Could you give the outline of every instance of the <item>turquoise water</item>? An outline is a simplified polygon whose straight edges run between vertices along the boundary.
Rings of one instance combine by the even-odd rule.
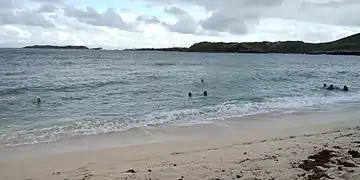
[[[360,76],[360,57],[350,56],[323,56],[268,54],[226,54],[139,52],[66,50],[0,49],[0,146],[9,146],[47,142],[76,137],[122,131],[145,126],[167,124],[174,125],[192,123],[202,123],[227,118],[274,112],[293,112],[319,108],[343,106],[360,103],[360,87],[358,83]],[[350,92],[328,91],[322,88],[323,83],[332,84],[341,87],[345,85],[349,86]],[[36,103],[36,97],[41,97],[41,104]],[[202,94],[205,89],[209,93],[206,98]],[[189,99],[188,92],[192,92],[193,96]]]

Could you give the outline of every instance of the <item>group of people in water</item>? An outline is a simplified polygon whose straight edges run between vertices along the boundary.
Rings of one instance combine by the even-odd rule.
[[[348,87],[345,85],[342,89],[339,87],[335,86],[332,84],[329,86],[326,85],[328,84],[324,84],[323,87],[328,90],[336,90],[345,91],[349,91]],[[207,96],[208,95],[207,91],[204,91],[203,94],[203,96]],[[192,97],[192,93],[190,91],[188,94],[189,97]],[[202,79],[201,82],[204,82],[204,79]]]
[[[203,94],[203,96],[207,96],[207,91],[204,91]],[[192,97],[192,93],[190,91],[188,94],[189,97]]]
[[[326,85],[328,84],[324,84],[323,87],[328,90],[338,90],[345,91],[349,91],[348,87],[345,85],[342,89],[339,87],[335,86],[332,84],[329,86]],[[203,96],[207,96],[208,95],[207,91],[204,91],[203,94]],[[188,95],[190,97],[192,97],[192,92],[189,92]],[[204,82],[204,79],[202,79],[201,82]]]
[[[327,85],[328,84],[325,84],[322,86],[328,90],[335,90],[348,91],[348,87],[345,85],[342,89],[336,86],[335,87],[332,83],[328,88]]]
[[[207,91],[204,91],[203,93],[203,97],[204,95],[205,97],[208,95]],[[192,97],[192,92],[189,92],[188,95],[190,97]],[[201,79],[202,84],[204,81],[204,79]]]
[[[336,86],[335,87],[332,83],[328,88],[327,84],[324,84],[323,87],[328,90],[338,90],[345,91],[349,91],[347,86],[345,85],[342,89]],[[41,103],[41,99],[38,97],[36,101],[37,104],[40,104]],[[203,96],[206,96],[204,97],[208,96],[208,92],[206,91],[204,91],[203,94]],[[189,92],[188,95],[190,97],[192,97],[192,92]],[[204,79],[202,79],[201,82],[204,82]]]

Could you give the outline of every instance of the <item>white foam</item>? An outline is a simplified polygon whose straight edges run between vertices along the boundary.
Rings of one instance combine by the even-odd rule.
[[[83,120],[71,121],[68,120],[60,125],[56,125],[44,128],[28,129],[24,129],[17,131],[9,133],[2,133],[0,136],[0,142],[5,142],[0,145],[11,146],[49,142],[55,141],[64,138],[68,138],[101,134],[113,132],[125,131],[134,128],[139,128],[154,125],[172,124],[177,125],[184,125],[204,123],[208,123],[215,119],[219,120],[228,118],[245,116],[265,113],[278,112],[286,113],[291,112],[301,111],[305,109],[332,106],[344,103],[360,102],[360,94],[356,93],[342,93],[331,94],[327,96],[309,96],[285,97],[266,99],[265,102],[252,102],[230,101],[214,106],[205,106],[198,109],[185,109],[162,112],[154,112],[135,119],[128,119],[125,121],[110,119],[104,119],[97,121],[87,121]]]
[[[166,112],[156,112],[149,114],[145,120],[148,123],[156,124],[171,123],[176,123],[199,122],[207,121],[215,119],[224,119],[233,117],[246,116],[250,115],[274,112],[282,112],[286,113],[291,112],[295,112],[301,110],[322,107],[344,103],[356,102],[360,102],[360,94],[355,93],[351,94],[343,93],[338,93],[337,95],[329,96],[306,96],[290,97],[286,97],[267,99],[265,102],[255,103],[250,102],[245,104],[240,102],[232,101],[226,102],[220,105],[203,107],[199,109],[189,109],[177,110]]]

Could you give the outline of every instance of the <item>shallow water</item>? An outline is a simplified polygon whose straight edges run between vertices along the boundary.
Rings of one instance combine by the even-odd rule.
[[[268,54],[219,54],[187,53],[131,52],[111,51],[0,49],[0,146],[8,146],[46,142],[80,136],[122,131],[137,127],[142,127],[150,125],[200,123],[227,118],[273,112],[294,112],[320,108],[352,105],[360,103],[360,88],[358,84],[360,76],[360,57],[350,56],[323,56]],[[322,88],[323,83],[332,84],[341,87],[346,84],[349,88],[350,92],[328,91]],[[42,104],[36,104],[36,97],[42,98]],[[207,97],[201,96],[205,89],[208,93]],[[192,98],[188,98],[188,92],[192,92]]]

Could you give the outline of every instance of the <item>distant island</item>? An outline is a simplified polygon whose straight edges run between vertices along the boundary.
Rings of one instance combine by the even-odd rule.
[[[73,46],[69,45],[65,46],[61,46],[45,45],[36,45],[32,46],[26,46],[22,48],[33,49],[84,49],[88,50],[89,48],[85,46]]]
[[[280,53],[303,54],[318,54],[341,55],[360,55],[360,33],[358,33],[341,39],[330,42],[316,43],[309,43],[301,41],[286,41],[270,42],[266,41],[260,42],[240,42],[242,43],[234,42],[202,42],[196,43],[189,47],[156,48],[125,49],[125,51],[165,51],[188,52],[198,52],[221,53]]]
[[[22,48],[31,49],[69,49],[86,50],[103,50],[103,48],[101,47],[93,48],[89,48],[85,46],[71,46],[73,45],[61,46],[45,45],[35,45],[31,46],[26,46]]]

